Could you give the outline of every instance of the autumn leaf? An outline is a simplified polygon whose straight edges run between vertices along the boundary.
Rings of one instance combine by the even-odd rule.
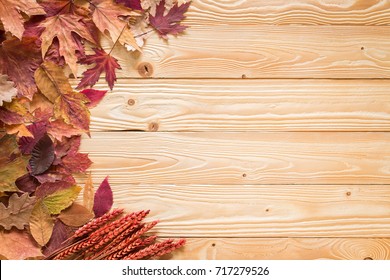
[[[6,208],[4,204],[0,203],[0,225],[9,231],[13,226],[21,230],[24,229],[24,226],[28,225],[30,216],[34,206],[36,200],[34,197],[30,197],[27,193],[23,194],[19,197],[15,192],[9,199],[8,204],[8,208]]]
[[[121,5],[115,4],[113,0],[93,0],[91,5],[92,13],[92,19],[98,29],[104,34],[108,33],[112,41],[115,42],[117,41],[121,44],[125,46],[126,44],[131,46],[138,50],[140,50],[132,33],[129,27],[127,22],[121,19],[128,16],[137,16],[140,14],[132,10]]]
[[[63,138],[69,138],[73,136],[80,135],[80,129],[78,129],[69,124],[65,123],[62,119],[59,119],[48,123],[47,128],[47,132],[52,136],[59,141],[63,141]]]
[[[92,176],[90,172],[84,186],[83,197],[83,203],[84,207],[88,209],[91,213],[93,211],[94,199],[94,189],[93,185]]]
[[[70,238],[74,232],[71,227],[67,226],[59,220],[57,219],[54,225],[52,235],[49,241],[43,249],[44,256],[48,256],[60,248],[66,246],[70,240],[69,240],[69,236]],[[68,239],[69,241],[67,242],[66,242]]]
[[[18,178],[15,182],[16,185],[20,191],[28,193],[32,193],[35,192],[35,191],[40,184],[35,178],[28,173]]]
[[[73,203],[70,207],[61,212],[58,218],[66,225],[74,227],[78,227],[82,226],[92,219],[94,216],[94,214],[82,205],[75,203]]]
[[[37,38],[29,37],[24,37],[21,41],[15,38],[9,39],[3,42],[0,46],[0,73],[8,75],[9,79],[14,82],[18,92],[18,97],[25,97],[32,100],[34,94],[36,93],[37,89],[34,78],[34,72],[39,66],[42,60],[39,47],[36,44]]]
[[[49,195],[43,199],[43,203],[51,214],[59,214],[61,211],[70,206],[77,197],[81,189],[79,186],[72,186],[72,187],[62,190],[60,190],[50,195]]]
[[[116,77],[115,70],[121,68],[117,60],[109,54],[108,54],[103,50],[94,48],[95,54],[86,56],[86,58],[79,63],[84,64],[88,65],[95,64],[95,66],[85,71],[81,80],[77,88],[78,89],[85,88],[83,87],[91,86],[95,85],[99,78],[102,73],[105,72],[105,78],[111,90],[113,89],[114,83],[116,81]]]
[[[49,61],[47,61],[40,65],[40,66],[36,71],[34,76],[38,87],[42,94],[44,94],[53,104],[59,96],[73,92],[73,90],[70,84],[68,78],[64,74],[63,70],[57,65]]]
[[[103,215],[108,212],[111,208],[113,204],[113,194],[110,186],[108,181],[108,177],[106,177],[101,184],[95,193],[93,210],[95,214],[95,217],[99,217]]]
[[[54,223],[47,208],[43,202],[39,201],[34,207],[31,215],[29,225],[30,223],[30,230],[31,234],[35,240],[40,246],[44,246],[50,239],[53,231]]]
[[[177,35],[183,32],[187,27],[179,23],[185,18],[184,14],[188,9],[191,3],[191,2],[186,3],[179,6],[177,3],[170,9],[166,15],[164,15],[165,11],[165,0],[162,0],[157,7],[155,16],[151,15],[149,18],[151,26],[156,30],[161,38],[168,39],[167,34],[173,35]]]
[[[67,189],[73,186],[74,184],[73,182],[61,181],[56,181],[52,182],[45,182],[36,188],[35,195],[38,198],[43,198],[49,195],[53,194],[58,191]]]
[[[104,97],[107,92],[107,91],[96,90],[92,89],[86,89],[81,91],[88,99],[90,101],[88,102],[87,103],[88,108],[93,108],[97,106],[101,101]]]
[[[41,15],[45,14],[44,9],[38,4],[37,4],[35,0],[0,0],[0,19],[3,24],[5,30],[11,33],[18,38],[21,39],[24,31],[24,19],[21,13],[23,13],[29,16],[37,15]]]
[[[19,124],[24,122],[24,117],[21,115],[17,113],[13,112],[9,110],[4,106],[5,107],[0,107],[0,121],[7,125],[12,125]]]
[[[25,154],[31,154],[32,151],[37,142],[45,135],[46,131],[46,123],[44,122],[36,122],[26,127],[30,132],[32,135],[32,137],[21,137],[18,142],[19,147],[22,153]]]
[[[0,231],[0,254],[11,260],[23,260],[28,258],[39,257],[43,256],[39,248],[31,237],[27,232],[15,230],[9,231]]]
[[[5,127],[7,134],[14,134],[18,136],[19,137],[32,137],[32,135],[30,131],[29,131],[24,123],[21,124],[7,125]]]
[[[0,192],[11,191],[18,191],[15,184],[16,179],[20,177],[26,173],[27,162],[27,158],[20,155],[15,135],[6,135],[2,137],[0,133],[0,136],[0,173]]]
[[[8,77],[5,75],[1,75],[0,73],[0,106],[4,105],[3,104],[3,102],[11,102],[13,98],[17,95],[17,90],[18,89],[14,88],[14,83],[12,82],[7,81]]]
[[[116,0],[116,3],[121,4],[131,9],[136,10],[142,10],[141,1],[142,0]]]
[[[77,154],[69,154],[62,158],[62,165],[71,173],[82,173],[84,172],[91,166],[92,162],[89,158],[87,154],[79,153],[75,153]]]
[[[54,144],[50,137],[46,134],[37,142],[32,151],[32,156],[29,162],[29,166],[31,167],[31,175],[38,175],[43,173],[49,169],[53,162],[55,158],[54,151]]]
[[[77,57],[76,52],[80,47],[74,39],[72,32],[77,34],[83,38],[94,44],[94,39],[90,33],[87,27],[83,21],[83,18],[77,15],[67,14],[62,14],[54,16],[48,18],[41,23],[40,26],[45,28],[41,35],[42,45],[42,57],[44,57],[52,43],[54,38],[57,38],[59,43],[59,54],[64,57],[65,61],[69,66],[74,76],[77,76]]]

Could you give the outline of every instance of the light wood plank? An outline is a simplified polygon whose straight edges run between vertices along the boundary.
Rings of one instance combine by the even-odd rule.
[[[347,80],[187,80],[151,80],[120,80],[99,106],[92,110],[92,131],[137,130],[149,131],[153,130],[164,131],[317,131],[390,131],[390,80],[365,80],[361,81]],[[103,90],[108,86],[102,81],[94,88]]]
[[[328,133],[324,132],[308,133],[304,132],[300,133],[217,133],[177,133],[119,132],[115,133],[105,132],[94,132],[91,139],[83,138],[81,151],[89,153],[94,164],[91,169],[102,179],[108,174],[115,183],[185,184],[348,184],[390,184],[390,133]]]
[[[189,29],[186,35],[170,39],[168,43],[154,35],[149,38],[143,50],[143,54],[127,52],[123,47],[116,47],[112,54],[118,58],[123,70],[118,72],[118,77],[188,78],[240,78],[244,75],[248,78],[390,78],[390,26],[374,27],[352,26],[254,26],[220,25],[222,26],[195,26]],[[103,41],[104,48],[109,51],[112,47]],[[144,62],[151,63],[145,69]]]
[[[151,209],[148,221],[161,220],[153,232],[163,237],[299,237],[390,237],[390,196],[389,185],[351,185],[347,186],[339,185],[244,185],[240,186],[228,185],[164,185],[130,184],[131,173],[127,182],[120,184],[114,183],[114,176],[109,176],[114,195],[115,207],[123,208],[128,212]],[[95,178],[96,185],[101,181]]]
[[[198,25],[218,25],[222,24],[237,25],[300,25],[390,25],[390,2],[381,0],[355,0],[341,1],[319,0],[231,0],[193,0],[187,15],[186,24],[191,26]]]
[[[165,256],[165,259],[186,260],[304,260],[321,259],[344,260],[362,260],[366,259],[381,260],[390,260],[390,239],[334,238],[233,238],[189,238],[185,247],[176,251],[172,254]]]

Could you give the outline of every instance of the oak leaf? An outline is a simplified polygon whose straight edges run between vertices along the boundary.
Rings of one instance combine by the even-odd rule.
[[[54,149],[54,144],[50,137],[46,134],[37,142],[32,151],[32,156],[29,162],[29,167],[30,165],[32,175],[38,175],[43,173],[49,169],[53,162],[55,158]]]
[[[58,218],[66,225],[74,227],[78,227],[82,226],[92,219],[94,216],[94,214],[82,205],[75,203],[73,203],[70,207],[61,212]]]
[[[77,186],[72,186],[72,187],[62,190],[60,190],[54,193],[47,196],[43,199],[43,203],[47,208],[50,214],[58,214],[63,210],[70,206],[77,197],[80,191],[81,191],[81,187]]]
[[[108,181],[108,177],[106,177],[101,184],[95,193],[93,210],[95,214],[95,217],[99,217],[103,215],[108,212],[111,208],[113,204],[113,194],[110,185]]]
[[[91,86],[95,85],[99,78],[102,73],[105,72],[105,78],[111,90],[113,89],[114,83],[116,81],[116,77],[115,70],[121,68],[117,60],[109,54],[108,54],[103,50],[94,48],[95,54],[86,56],[84,60],[80,61],[81,64],[86,64],[88,65],[95,64],[95,66],[85,71],[81,80],[77,88],[78,89],[85,88],[83,87]]]
[[[140,50],[132,33],[128,25],[127,21],[121,19],[124,18],[133,16],[137,16],[140,14],[132,10],[121,5],[115,4],[113,0],[93,0],[91,5],[92,13],[92,19],[98,29],[104,34],[108,33],[112,41],[115,42],[117,41],[121,44],[125,46],[126,44],[134,47],[135,49]]]
[[[0,203],[0,225],[9,231],[13,227],[22,230],[29,223],[29,219],[34,206],[36,200],[35,197],[31,197],[26,192],[19,197],[15,192],[9,199],[7,209],[4,204]]]
[[[5,30],[11,33],[18,38],[21,39],[24,31],[24,19],[21,13],[23,13],[29,16],[37,15],[41,15],[45,14],[44,9],[34,0],[0,0],[0,19],[3,24]]]
[[[39,248],[29,234],[24,231],[12,230],[10,231],[0,231],[0,254],[11,260],[23,260],[28,258],[39,257],[43,256]]]
[[[3,104],[3,102],[11,102],[13,98],[17,95],[17,90],[12,82],[7,81],[8,77],[5,75],[1,75],[0,73],[0,106],[4,105]]]
[[[30,224],[30,230],[31,234],[35,240],[40,246],[44,246],[50,240],[53,230],[54,224],[53,220],[48,211],[47,207],[41,201],[37,202],[32,211],[29,224]]]
[[[188,9],[191,3],[191,2],[186,3],[179,6],[177,2],[171,9],[170,9],[166,15],[164,15],[166,10],[165,5],[165,0],[162,0],[157,7],[155,16],[151,15],[149,18],[151,26],[157,31],[160,37],[167,39],[167,35],[169,34],[173,35],[177,35],[183,32],[187,27],[179,23],[185,18],[184,14]]]

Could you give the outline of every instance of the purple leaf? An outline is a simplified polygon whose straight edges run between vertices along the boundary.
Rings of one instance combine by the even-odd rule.
[[[108,91],[103,91],[91,89],[86,89],[81,91],[81,92],[91,101],[87,103],[87,107],[90,108],[96,107],[103,98],[107,92]]]
[[[34,137],[21,137],[18,144],[19,144],[20,149],[23,154],[31,154],[32,151],[37,142],[45,135],[46,131],[46,123],[44,122],[37,122],[27,126],[27,129],[32,133]]]
[[[122,4],[127,7],[134,10],[142,10],[141,1],[139,0],[117,0],[115,1],[119,4]]]
[[[108,182],[108,177],[106,177],[97,190],[94,197],[94,204],[93,209],[95,216],[95,217],[99,217],[103,215],[108,212],[111,208],[113,204],[113,194],[110,186]]]
[[[39,181],[28,173],[18,178],[15,183],[19,190],[30,193],[34,192],[39,185],[40,185]]]
[[[57,250],[68,245],[70,243],[70,239],[68,242],[63,242],[65,241],[73,234],[73,230],[69,227],[65,225],[59,220],[57,220],[54,226],[53,232],[51,237],[49,241],[43,250],[44,256],[48,256]]]
[[[32,151],[32,156],[29,163],[31,170],[31,175],[38,175],[44,173],[52,164],[55,158],[54,149],[54,145],[50,137],[46,134],[37,142]]]

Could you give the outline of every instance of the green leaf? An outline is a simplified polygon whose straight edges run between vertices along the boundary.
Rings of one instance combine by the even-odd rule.
[[[77,197],[81,190],[81,187],[77,186],[72,186],[70,188],[58,191],[50,195],[49,195],[43,199],[43,203],[51,214],[59,214],[61,211],[70,206]]]

